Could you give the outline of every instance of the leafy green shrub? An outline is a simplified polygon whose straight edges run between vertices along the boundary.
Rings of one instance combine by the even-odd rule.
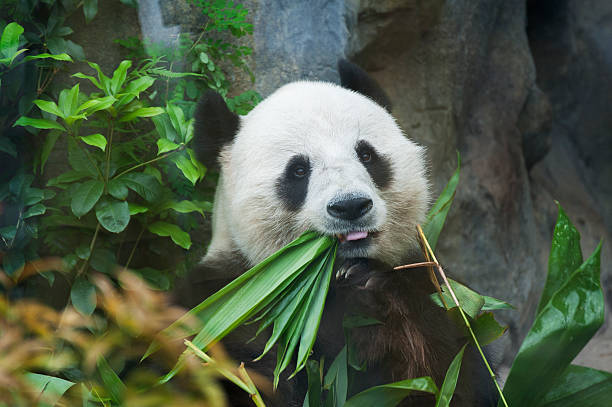
[[[88,63],[97,76],[76,73],[75,77],[88,80],[100,91],[87,95],[81,93],[78,84],[69,89],[62,90],[57,101],[38,99],[34,102],[46,118],[21,117],[15,124],[50,130],[45,137],[39,160],[40,172],[44,171],[45,163],[59,140],[67,145],[66,161],[71,165],[69,170],[50,180],[46,185],[58,192],[47,204],[48,215],[43,220],[45,242],[65,258],[73,279],[71,298],[74,305],[85,314],[91,314],[95,308],[95,290],[87,276],[90,269],[109,273],[119,261],[115,254],[125,237],[121,235],[130,223],[137,228],[137,237],[124,264],[128,268],[144,232],[170,237],[180,247],[188,249],[192,243],[189,234],[174,221],[176,214],[197,213],[204,216],[204,209],[210,210],[210,203],[190,200],[176,200],[177,193],[163,181],[168,179],[172,164],[192,185],[205,176],[205,169],[195,158],[194,152],[188,146],[193,135],[191,120],[187,120],[179,107],[169,104],[164,107],[148,106],[145,95],[157,81],[151,70],[160,73],[153,61],[129,72],[131,61],[123,61],[110,77],[105,75],[96,63]],[[158,284],[160,288],[169,288],[168,276],[148,267],[145,276]],[[133,137],[137,128],[144,129],[139,137]],[[156,144],[158,153],[149,150]]]

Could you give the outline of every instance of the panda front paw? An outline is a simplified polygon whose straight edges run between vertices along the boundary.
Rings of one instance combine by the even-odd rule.
[[[386,275],[380,267],[376,267],[373,262],[365,258],[358,258],[354,259],[346,259],[336,272],[336,281],[339,286],[347,287],[351,286],[359,289],[372,290],[376,290]]]

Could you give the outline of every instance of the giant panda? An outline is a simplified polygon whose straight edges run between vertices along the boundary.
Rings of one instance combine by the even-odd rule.
[[[177,300],[190,308],[309,229],[339,239],[335,273],[312,357],[331,362],[343,345],[342,316],[355,313],[375,318],[382,323],[353,329],[351,336],[359,357],[367,366],[366,372],[356,375],[353,393],[374,385],[428,375],[440,386],[452,358],[467,341],[464,332],[429,297],[435,290],[425,269],[393,271],[394,266],[422,260],[415,232],[416,226],[424,221],[430,198],[424,149],[406,136],[391,115],[389,99],[375,81],[356,65],[342,59],[339,63],[340,85],[325,82],[301,81],[284,85],[260,103],[248,115],[240,117],[231,112],[220,95],[211,91],[203,95],[196,109],[194,135],[195,149],[199,159],[210,168],[217,168],[220,174],[214,202],[211,243],[200,265],[191,272],[176,292]],[[452,406],[494,406],[496,400],[488,377],[476,352],[469,348],[465,355],[458,384]],[[271,378],[276,356],[270,353],[263,361],[248,363],[262,351],[265,337],[245,345],[253,333],[248,326],[223,339],[230,356]],[[307,387],[306,378],[283,380],[275,393],[266,395],[268,406],[302,406]],[[416,392],[401,403],[405,406],[433,406],[436,402],[431,395]],[[231,406],[252,406],[245,392],[230,391]]]

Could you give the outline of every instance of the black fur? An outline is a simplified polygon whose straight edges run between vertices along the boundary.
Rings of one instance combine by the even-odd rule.
[[[194,115],[195,120],[194,127],[194,150],[198,159],[209,168],[218,168],[218,158],[220,150],[226,145],[232,142],[239,129],[239,116],[230,111],[221,95],[216,92],[209,90],[199,99]]]
[[[298,210],[303,204],[307,196],[309,179],[311,171],[310,163],[308,157],[301,155],[297,155],[292,157],[286,166],[284,172],[277,181],[276,186],[276,193],[287,209],[294,211]],[[295,172],[300,168],[305,171],[301,177]]]
[[[342,58],[338,63],[338,68],[340,77],[341,87],[355,91],[369,97],[370,98],[390,112],[392,108],[392,105],[389,98],[379,85],[361,68],[354,64]]]
[[[386,157],[378,154],[373,146],[372,146],[367,142],[363,140],[358,142],[355,148],[358,157],[367,170],[376,186],[380,189],[386,188],[390,183],[393,177],[393,174],[390,163]],[[362,154],[367,152],[370,156],[370,160],[365,161],[361,158]]]

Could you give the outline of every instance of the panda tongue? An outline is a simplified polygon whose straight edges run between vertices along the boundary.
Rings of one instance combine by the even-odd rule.
[[[367,231],[363,231],[361,232],[351,232],[346,235],[346,239],[347,241],[351,241],[363,239],[367,237],[368,236],[368,232]]]

